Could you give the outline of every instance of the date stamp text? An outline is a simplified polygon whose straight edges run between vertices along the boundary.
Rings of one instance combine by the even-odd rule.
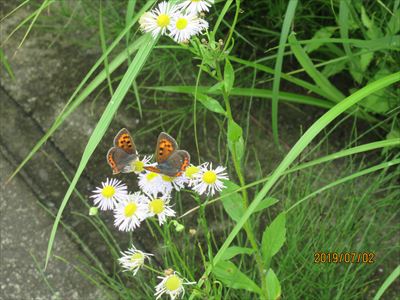
[[[356,263],[371,264],[375,262],[375,252],[314,252],[314,263],[320,264],[321,263],[349,263],[353,264]]]

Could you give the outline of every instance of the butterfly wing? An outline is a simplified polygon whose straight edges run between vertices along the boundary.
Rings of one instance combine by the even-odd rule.
[[[159,164],[166,162],[167,160],[171,155],[173,153],[177,150],[178,150],[178,146],[176,140],[166,133],[165,132],[161,132],[159,136],[157,141],[156,154],[156,162]]]
[[[128,154],[133,154],[137,155],[137,151],[132,137],[129,132],[126,128],[122,128],[115,137],[114,140],[114,146],[123,150]]]
[[[164,174],[168,176],[175,177],[181,176],[188,166],[189,166],[190,162],[190,156],[188,152],[184,150],[178,150],[173,153],[170,156],[164,163],[156,165],[160,172],[158,172]]]
[[[113,174],[117,174],[121,172],[123,173],[127,173],[132,172],[132,168],[131,163],[137,159],[137,155],[136,153],[132,154],[128,154],[124,149],[113,147],[108,151],[107,156],[107,161],[113,171]]]

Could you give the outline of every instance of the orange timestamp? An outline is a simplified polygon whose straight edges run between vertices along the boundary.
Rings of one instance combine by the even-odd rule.
[[[375,252],[314,252],[314,263],[352,263],[352,264],[356,263],[371,264],[375,262]]]

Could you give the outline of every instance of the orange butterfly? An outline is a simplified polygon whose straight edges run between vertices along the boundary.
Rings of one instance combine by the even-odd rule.
[[[114,147],[108,150],[107,157],[107,161],[113,171],[113,174],[117,174],[121,172],[126,173],[132,172],[132,163],[138,159],[138,154],[133,140],[130,134],[127,129],[123,128],[117,134],[114,139]]]
[[[178,150],[178,145],[175,139],[166,133],[162,131],[159,136],[157,141],[156,152],[156,158],[157,166],[145,166],[144,168],[149,171],[166,175],[172,177],[177,177],[182,175],[182,174],[190,164],[190,156],[188,152],[184,150]]]

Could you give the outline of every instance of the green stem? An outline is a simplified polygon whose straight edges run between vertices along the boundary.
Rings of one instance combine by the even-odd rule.
[[[262,258],[260,254],[259,248],[257,243],[255,237],[251,223],[249,218],[243,227],[246,233],[250,243],[252,247],[255,251],[255,257],[257,265],[260,275],[262,286],[262,290],[265,291],[266,282],[265,281],[264,270],[264,266]],[[235,146],[230,149],[233,160],[235,171],[238,177],[241,188],[246,185],[239,160],[238,159]],[[228,119],[233,121],[233,118],[229,99],[229,95],[223,90],[222,94],[223,94],[224,101]],[[244,190],[241,191],[242,195],[243,206],[246,210],[248,206],[248,198],[247,189],[243,189]],[[216,68],[218,79],[223,83],[223,78],[221,70],[218,62],[216,62]]]
[[[236,9],[234,19],[228,35],[228,37],[226,41],[225,45],[223,49],[223,52],[225,52],[229,44],[233,34],[238,18],[238,17],[240,10],[240,0],[236,0]]]

